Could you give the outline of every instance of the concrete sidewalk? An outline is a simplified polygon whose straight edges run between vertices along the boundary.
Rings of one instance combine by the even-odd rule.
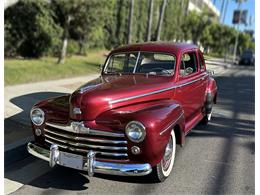
[[[5,98],[4,103],[5,113],[5,127],[4,131],[5,137],[5,151],[10,150],[26,142],[30,139],[32,135],[30,125],[30,120],[29,116],[30,110],[34,104],[44,99],[51,97],[58,96],[73,92],[76,89],[83,84],[99,76],[98,74],[91,75],[74,78],[65,79],[50,81],[39,82],[5,87],[4,92],[5,92],[4,96]]]

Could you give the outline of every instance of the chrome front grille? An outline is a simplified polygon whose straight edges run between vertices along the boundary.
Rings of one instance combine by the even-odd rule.
[[[127,142],[124,133],[117,133],[105,131],[97,130],[90,129],[83,126],[82,123],[77,123],[80,128],[76,128],[72,125],[66,126],[57,124],[47,123],[44,130],[45,141],[48,146],[51,144],[56,144],[63,150],[80,154],[86,156],[89,150],[96,152],[96,158],[102,160],[102,159],[111,160],[128,161],[127,148]]]

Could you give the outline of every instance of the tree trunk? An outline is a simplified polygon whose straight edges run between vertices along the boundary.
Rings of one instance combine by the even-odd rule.
[[[132,29],[132,22],[133,18],[134,6],[134,0],[131,0],[130,10],[129,14],[128,23],[128,35],[127,42],[128,44],[131,43],[132,35],[131,37]]]
[[[65,61],[66,53],[67,53],[68,37],[69,31],[68,33],[69,29],[69,25],[71,18],[69,15],[66,19],[66,24],[65,22],[64,29],[62,39],[62,45],[58,61],[58,64],[62,63],[62,65]]]
[[[152,24],[153,10],[153,0],[150,0],[149,3],[148,17],[147,26],[147,31],[146,35],[147,33],[146,41],[150,41],[151,39],[151,30]]]
[[[138,22],[137,31],[137,41],[139,42],[143,41],[143,29],[142,31],[143,27],[143,23],[142,22]],[[143,12],[142,14],[144,7],[144,6],[143,2],[140,2],[139,5],[139,12],[138,10],[139,14],[138,15],[139,19],[143,18]]]
[[[163,0],[160,11],[158,24],[157,26],[156,37],[156,41],[159,41],[160,39],[160,35],[163,21],[165,9],[167,2],[167,0]]]
[[[87,38],[83,37],[79,39],[78,43],[79,49],[78,54],[81,55],[85,55],[85,45],[86,39]]]
[[[65,61],[65,58],[67,49],[68,39],[66,35],[64,33],[62,41],[62,46],[59,57],[58,62],[59,65],[61,63],[62,65]]]
[[[184,11],[185,13],[185,18],[188,14],[189,10],[189,6],[190,0],[186,0],[187,2],[185,3],[187,3]]]

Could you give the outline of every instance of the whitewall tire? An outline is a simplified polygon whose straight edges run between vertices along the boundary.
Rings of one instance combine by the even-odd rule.
[[[168,143],[165,149],[165,152],[163,158],[160,163],[156,165],[153,169],[153,173],[157,181],[162,182],[169,176],[173,168],[175,158],[176,148],[176,139],[175,134],[173,129]]]

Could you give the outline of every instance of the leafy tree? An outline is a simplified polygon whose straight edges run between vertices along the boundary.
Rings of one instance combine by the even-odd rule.
[[[209,52],[209,50],[211,50],[215,53],[217,53],[221,55],[226,55],[231,48],[234,44],[235,33],[236,33],[235,29],[228,26],[226,26],[216,22],[213,23],[206,27],[202,33],[201,42],[204,47],[205,47],[207,52]]]
[[[62,44],[59,58],[58,62],[63,63],[66,55],[68,40],[70,38],[77,40],[79,44],[79,53],[81,54],[85,53],[85,46],[88,41],[90,46],[92,44],[95,46],[99,46],[103,44],[103,28],[105,19],[107,12],[106,8],[108,3],[104,0],[94,1],[96,0],[87,0],[89,1],[81,0],[73,0],[69,1],[65,0],[53,0],[52,3],[58,20],[57,21],[63,29]],[[90,41],[88,40],[93,39]]]
[[[238,44],[238,54],[240,54],[245,50],[247,49],[254,50],[254,43],[252,39],[249,34],[242,32],[244,33],[239,33]]]
[[[206,11],[201,12],[203,13],[198,13],[195,11],[193,11],[189,13],[185,20],[185,21],[182,26],[183,31],[184,35],[184,38],[186,41],[191,39],[194,44],[198,44],[202,34],[201,32],[205,29],[207,25],[208,25],[212,22],[210,13]]]
[[[105,37],[105,47],[107,48],[111,48],[116,47],[120,45],[128,43],[127,42],[127,33],[129,10],[129,2],[125,0],[118,0],[116,1],[108,0],[110,3],[108,7],[110,8],[109,14],[106,16],[105,25],[104,27],[106,36]]]
[[[60,27],[54,22],[53,17],[54,14],[50,8],[50,6],[47,2],[39,0],[22,0],[5,10],[5,56],[11,56],[20,55],[24,57],[39,57],[47,53],[58,44],[59,40],[57,39],[61,31]]]

